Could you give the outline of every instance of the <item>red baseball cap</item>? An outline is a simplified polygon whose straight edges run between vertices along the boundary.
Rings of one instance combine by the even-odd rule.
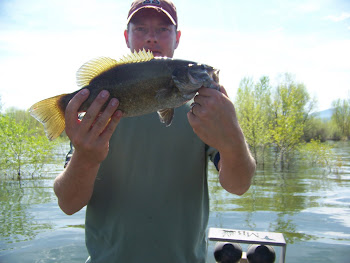
[[[128,14],[127,23],[128,24],[133,16],[140,10],[144,8],[152,8],[162,12],[167,15],[171,22],[176,26],[177,26],[177,14],[175,5],[170,1],[168,0],[135,0],[131,5],[131,7]]]

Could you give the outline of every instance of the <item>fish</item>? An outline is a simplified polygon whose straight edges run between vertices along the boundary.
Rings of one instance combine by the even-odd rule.
[[[76,74],[76,80],[77,84],[80,89],[74,92],[59,95],[45,99],[34,104],[29,108],[30,115],[43,124],[46,135],[49,140],[54,140],[65,130],[65,110],[70,100],[82,89],[88,89],[90,92],[89,97],[82,104],[79,109],[79,112],[86,112],[89,107],[97,96],[103,90],[107,90],[110,94],[108,101],[101,107],[101,113],[105,109],[108,103],[111,98],[117,98],[119,102],[118,110],[122,111],[124,117],[139,116],[157,111],[161,122],[170,127],[174,114],[174,108],[179,107],[192,99],[196,94],[199,88],[204,87],[220,90],[219,77],[219,70],[208,65],[186,60],[176,59],[165,57],[154,57],[151,51],[143,49],[124,56],[118,60],[107,57],[99,57],[91,60],[82,65],[78,70]]]

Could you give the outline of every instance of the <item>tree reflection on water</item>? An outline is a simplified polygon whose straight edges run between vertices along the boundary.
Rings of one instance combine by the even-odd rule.
[[[292,169],[281,171],[277,171],[271,166],[265,166],[264,169],[258,169],[253,179],[251,188],[242,196],[235,196],[225,192],[219,185],[217,172],[211,164],[209,167],[210,171],[209,182],[211,197],[211,210],[214,215],[213,221],[214,225],[225,220],[229,213],[235,219],[231,220],[232,228],[243,227],[250,230],[258,230],[283,233],[288,244],[292,244],[296,242],[304,242],[321,238],[311,232],[306,232],[300,224],[298,218],[303,212],[307,211],[311,208],[315,210],[322,208],[325,205],[323,199],[325,198],[324,193],[334,193],[349,186],[349,172],[347,168],[350,162],[349,157],[349,142],[340,148],[336,147],[334,150],[334,158],[342,158],[342,169],[337,169],[336,173],[319,167],[311,167],[306,164],[295,165]],[[319,224],[317,214],[315,219],[315,225]],[[345,201],[340,206],[346,207]],[[228,226],[222,223],[222,227],[228,227]],[[336,207],[333,205],[327,204],[327,206]]]
[[[52,190],[46,186],[47,180],[42,179],[40,180],[23,180],[20,186],[17,181],[7,180],[0,181],[0,202],[1,206],[0,229],[1,236],[5,243],[10,243],[24,241],[28,241],[34,239],[37,234],[45,230],[52,229],[52,223],[38,221],[36,215],[31,212],[31,206],[39,204],[44,204],[53,201]]]

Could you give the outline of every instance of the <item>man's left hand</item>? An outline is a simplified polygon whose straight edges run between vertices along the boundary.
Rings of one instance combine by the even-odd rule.
[[[193,105],[191,111],[187,114],[189,122],[195,132],[200,138],[204,142],[220,151],[232,150],[232,146],[236,144],[235,138],[241,138],[241,130],[239,126],[234,107],[232,101],[228,98],[226,90],[221,86],[219,91],[212,89],[203,87],[198,90],[198,94],[195,96]]]

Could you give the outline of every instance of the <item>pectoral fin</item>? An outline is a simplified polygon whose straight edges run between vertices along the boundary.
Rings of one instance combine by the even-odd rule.
[[[172,108],[170,109],[164,109],[160,110],[157,112],[159,116],[161,122],[166,124],[166,127],[170,126],[174,115],[174,109]]]

